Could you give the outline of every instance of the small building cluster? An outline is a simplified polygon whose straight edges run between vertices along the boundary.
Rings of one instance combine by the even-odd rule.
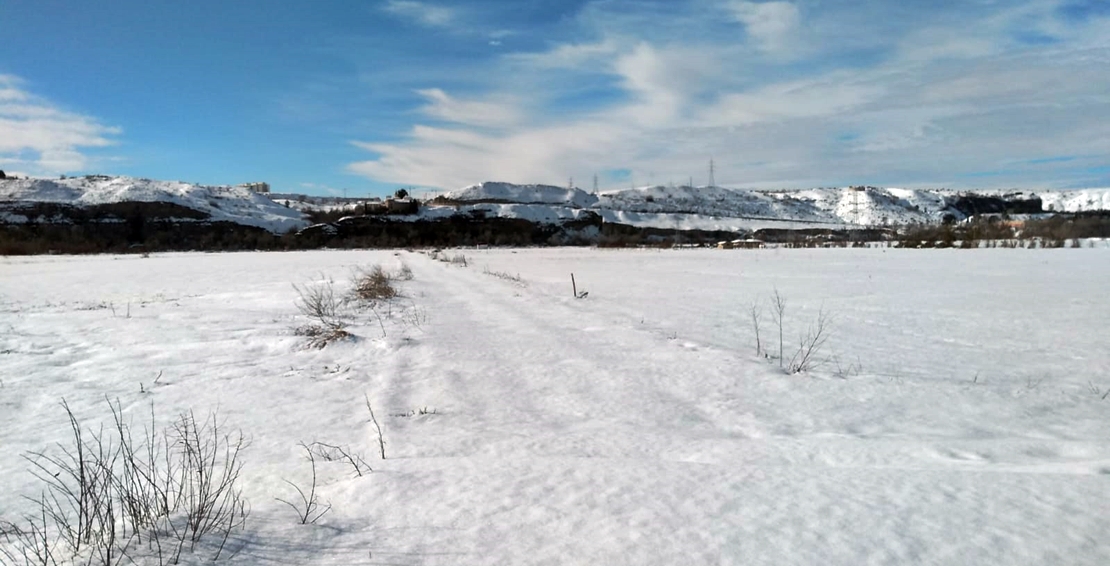
[[[389,197],[382,201],[376,201],[366,202],[364,206],[364,214],[414,214],[418,212],[419,202],[407,196],[403,198]]]
[[[717,249],[759,249],[765,247],[765,243],[761,240],[751,238],[746,239],[739,239],[728,241],[722,241],[717,243]]]
[[[263,182],[252,182],[250,183],[245,183],[240,186],[254,192],[262,194],[267,194],[271,192],[269,183]]]

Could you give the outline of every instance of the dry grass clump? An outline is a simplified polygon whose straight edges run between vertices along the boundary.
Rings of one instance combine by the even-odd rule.
[[[392,283],[393,277],[379,265],[374,265],[368,269],[356,271],[352,293],[355,298],[362,301],[373,302],[387,300],[397,297],[399,293]],[[407,274],[411,279],[411,269]]]
[[[299,326],[294,331],[294,335],[308,337],[307,345],[312,348],[321,349],[334,342],[350,338],[353,336],[343,328],[332,328],[314,324]]]
[[[414,279],[414,275],[410,267],[406,264],[402,263],[402,264],[395,276],[396,280],[406,281],[410,281]]]

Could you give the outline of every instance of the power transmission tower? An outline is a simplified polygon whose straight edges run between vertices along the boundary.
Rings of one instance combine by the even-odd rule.
[[[574,189],[574,182],[573,177],[570,177],[568,181],[568,188],[572,190]]]
[[[859,225],[860,223],[860,216],[859,199],[860,193],[866,189],[862,186],[852,186],[848,188],[851,192],[852,200],[852,212],[854,224]]]
[[[596,194],[598,193],[598,176],[594,173],[593,180],[593,193]]]
[[[715,166],[714,161],[711,157],[709,164],[709,188],[715,187]]]

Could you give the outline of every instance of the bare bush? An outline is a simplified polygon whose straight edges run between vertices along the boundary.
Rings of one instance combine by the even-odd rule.
[[[501,271],[491,271],[487,265],[482,273],[493,276],[504,280],[523,285],[523,281],[519,274],[514,275],[510,273]]]
[[[790,375],[807,371],[814,367],[817,356],[828,340],[832,325],[832,316],[822,308],[819,312],[816,320],[799,339],[798,347],[788,361],[785,357],[785,316],[787,300],[775,289],[771,295],[771,317],[778,331],[779,344],[778,357],[779,366]],[[761,329],[763,311],[758,300],[749,305],[748,314],[755,336],[755,347],[757,354],[769,358],[771,357],[764,351]],[[859,372],[861,365],[849,366],[846,370],[838,363],[838,374],[842,377],[848,372]]]
[[[348,463],[353,469],[357,477],[362,477],[364,472],[368,472],[372,471],[371,467],[367,464],[362,456],[354,451],[348,446],[341,446],[320,442],[312,442],[307,448],[311,453],[325,461],[340,461]]]
[[[351,336],[346,330],[346,323],[341,312],[341,301],[336,295],[333,281],[325,278],[322,283],[301,286],[293,285],[298,295],[297,308],[304,315],[310,318],[314,322],[294,329],[297,335],[309,337],[309,347],[322,348],[333,342],[347,338]]]
[[[851,362],[846,365],[843,364],[838,356],[832,356],[831,360],[835,365],[835,374],[842,379],[846,379],[851,376],[857,376],[861,374],[863,370],[862,363],[857,356],[856,362]],[[978,380],[978,374],[976,374],[975,379]]]
[[[236,485],[243,465],[238,455],[247,443],[241,433],[226,434],[222,431],[215,414],[210,414],[205,421],[198,422],[191,411],[181,415],[172,427],[171,438],[175,447],[180,481],[176,495],[177,507],[184,511],[183,535],[194,545],[205,535],[213,532],[220,533],[225,541],[231,528],[240,524],[246,518],[246,506]]]
[[[276,500],[290,507],[296,512],[300,524],[314,524],[327,513],[331,510],[331,504],[329,503],[322,507],[316,492],[317,484],[317,478],[315,462],[315,452],[307,445],[301,442],[300,446],[306,451],[306,456],[310,463],[311,469],[311,479],[307,493],[299,486],[287,480],[284,481],[295,489],[301,501],[291,502],[277,497]]]
[[[833,320],[827,311],[821,309],[815,322],[799,339],[799,345],[788,366],[788,373],[795,374],[808,371],[813,366],[817,354],[828,340]]]
[[[427,323],[428,317],[427,311],[417,305],[414,301],[410,309],[406,310],[401,321],[405,324],[420,329]]]
[[[406,264],[402,262],[401,266],[395,276],[396,279],[402,281],[410,281],[414,279],[414,275],[410,267]]]
[[[335,293],[333,280],[327,279],[320,284],[299,286],[293,285],[298,295],[297,307],[302,314],[312,319],[321,326],[331,329],[343,329],[346,325],[340,313],[340,301]]]
[[[1088,381],[1088,387],[1089,391],[1095,396],[1099,397],[1101,400],[1105,400],[1110,394],[1110,386],[1104,391],[1094,384],[1093,381]]]
[[[4,538],[15,544],[0,546],[0,555],[14,564],[55,564],[77,562],[112,566],[141,553],[160,564],[177,564],[186,547],[192,552],[203,538],[214,535],[212,560],[219,560],[232,531],[243,527],[248,513],[247,505],[236,485],[242,464],[238,454],[246,444],[241,434],[223,434],[214,413],[199,423],[191,412],[180,415],[175,423],[160,434],[155,430],[153,407],[150,424],[136,441],[118,403],[109,403],[114,425],[110,431],[89,432],[80,424],[64,400],[62,404],[70,421],[70,444],[59,445],[60,453],[41,451],[27,454],[34,476],[44,485],[40,497],[33,500],[38,510],[25,518],[25,525],[4,524]]]

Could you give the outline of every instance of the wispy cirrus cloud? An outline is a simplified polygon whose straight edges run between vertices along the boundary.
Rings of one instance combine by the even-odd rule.
[[[506,97],[499,99],[492,97],[478,101],[461,99],[449,95],[439,88],[417,90],[417,93],[427,100],[428,104],[419,110],[428,117],[460,125],[477,127],[500,128],[511,126],[520,122],[522,113],[513,99]]]
[[[567,177],[586,179],[604,171],[627,170],[635,183],[703,180],[710,155],[717,161],[717,181],[737,186],[792,187],[845,183],[963,186],[1074,186],[1107,182],[1097,172],[1110,162],[1110,137],[1095,116],[1110,115],[1110,13],[1075,22],[1056,0],[1025,0],[1009,3],[979,2],[941,10],[929,2],[886,3],[830,2],[719,2],[696,6],[678,15],[646,2],[642,11],[632,10],[633,0],[588,3],[578,14],[578,32],[537,50],[509,53],[489,65],[485,88],[469,88],[464,103],[446,86],[419,90],[427,103],[410,131],[398,140],[358,143],[372,158],[349,165],[349,171],[375,179],[450,189],[479,180],[564,183]]]
[[[412,0],[389,0],[381,7],[386,12],[409,20],[427,27],[447,27],[456,21],[456,13],[453,9],[443,6]]]
[[[89,148],[99,148],[116,144],[114,137],[121,133],[120,128],[103,125],[95,118],[67,111],[27,90],[23,81],[18,77],[0,74],[0,165],[36,175],[48,175],[84,170],[91,160],[85,152]]]

